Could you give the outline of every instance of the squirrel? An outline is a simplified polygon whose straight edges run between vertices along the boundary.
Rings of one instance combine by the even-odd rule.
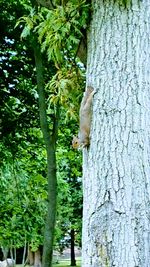
[[[79,130],[78,137],[74,136],[72,142],[72,147],[75,149],[81,148],[89,146],[90,142],[89,135],[90,135],[91,119],[91,106],[94,93],[95,93],[93,87],[89,86],[87,86],[87,90],[85,92],[82,100],[81,103],[79,115],[79,121],[80,119],[79,126]]]

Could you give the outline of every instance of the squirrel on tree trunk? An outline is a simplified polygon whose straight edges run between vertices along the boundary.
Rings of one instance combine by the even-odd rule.
[[[81,148],[89,146],[90,142],[90,138],[89,137],[90,133],[91,121],[91,106],[94,93],[95,93],[93,87],[89,86],[87,86],[87,90],[85,92],[81,103],[79,117],[79,130],[78,137],[74,136],[72,142],[72,144],[73,148],[78,149],[76,148]]]

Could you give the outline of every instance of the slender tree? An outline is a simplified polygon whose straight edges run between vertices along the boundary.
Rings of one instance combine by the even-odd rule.
[[[46,102],[44,88],[44,83],[43,68],[42,57],[40,47],[37,42],[34,46],[35,63],[36,67],[37,79],[37,85],[39,97],[39,104],[40,122],[44,140],[45,141],[47,156],[47,166],[48,188],[48,207],[47,220],[45,226],[44,244],[43,253],[43,257],[42,261],[43,263],[43,267],[47,267],[51,266],[52,262],[53,243],[54,237],[54,232],[56,216],[56,205],[57,187],[56,164],[56,145],[58,126],[58,107],[56,112],[53,117],[52,130],[50,134],[48,123],[48,119],[46,111]]]
[[[71,241],[71,266],[76,266],[75,253],[75,230],[73,229],[72,228],[70,233]]]
[[[125,267],[146,267],[150,266],[150,178],[150,114],[149,110],[150,104],[150,80],[149,76],[150,64],[150,6],[149,1],[145,0],[114,1],[92,0],[93,12],[88,38],[87,83],[87,85],[92,85],[96,92],[94,96],[93,107],[93,115],[91,133],[91,144],[89,149],[84,148],[83,155],[83,187],[84,195],[83,228],[83,250],[82,267],[102,267],[106,266]]]

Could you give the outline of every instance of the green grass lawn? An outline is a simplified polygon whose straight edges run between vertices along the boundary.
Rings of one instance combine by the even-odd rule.
[[[54,264],[53,267],[66,267],[70,266],[70,260],[63,260],[59,261],[59,264]],[[81,260],[77,259],[79,260],[76,260],[76,265],[77,263],[76,267],[81,267]],[[18,267],[22,267],[24,265],[19,264],[15,265]],[[26,265],[26,267],[29,267],[29,265]]]
[[[64,261],[60,261],[59,264],[54,264],[53,267],[66,267],[70,266],[70,260],[62,260]],[[76,263],[77,264],[76,267],[80,267],[81,265],[81,261],[79,260],[77,260]]]

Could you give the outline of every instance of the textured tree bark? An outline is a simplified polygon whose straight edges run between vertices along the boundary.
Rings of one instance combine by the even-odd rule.
[[[83,192],[84,196],[83,219],[83,244],[82,267],[150,267],[150,109],[150,3],[146,0],[141,1],[135,0],[127,1],[127,6],[123,6],[123,1],[103,0],[93,0],[93,15],[89,31],[88,40],[87,81],[87,85],[93,86],[96,91],[93,102],[93,115],[91,131],[91,144],[89,150],[84,149],[83,154]]]

